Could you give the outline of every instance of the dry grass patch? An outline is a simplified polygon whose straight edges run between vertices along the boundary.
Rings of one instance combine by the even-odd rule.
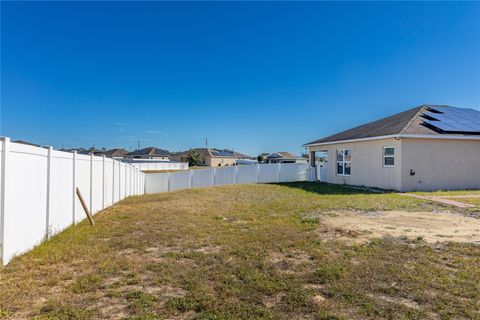
[[[333,210],[372,212],[399,210],[411,212],[445,210],[436,204],[391,193],[381,194],[336,186],[307,183],[296,183],[283,185],[240,185],[191,190],[129,198],[97,215],[95,227],[82,223],[65,231],[21,257],[16,258],[0,272],[0,318],[71,319],[382,319],[433,319],[437,318],[472,319],[479,317],[480,286],[480,250],[479,245],[447,242],[431,244],[424,241],[394,238],[374,239],[362,244],[349,243],[319,232],[326,225],[323,218],[342,214]]]

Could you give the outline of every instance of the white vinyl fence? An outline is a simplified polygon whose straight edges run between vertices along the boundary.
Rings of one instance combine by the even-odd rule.
[[[173,162],[145,160],[122,160],[123,162],[131,164],[137,168],[142,171],[147,171],[168,170],[188,170],[189,166],[188,163],[177,162]]]
[[[272,183],[302,181],[307,181],[311,180],[311,170],[308,163],[291,163],[287,164],[264,164],[224,167],[195,170],[190,170],[182,172],[158,173],[147,174],[145,178],[145,193],[153,193],[166,192],[185,189],[215,186],[233,184],[256,183]]]
[[[27,251],[44,240],[86,217],[79,200],[75,193],[76,187],[80,190],[92,214],[97,212],[131,195],[139,195],[144,194],[145,176],[138,168],[109,158],[83,155],[10,142],[10,138],[0,138],[0,264],[6,264],[13,256]]]
[[[318,163],[317,162],[316,169],[316,180],[322,182],[327,182],[328,172],[328,163],[322,163],[324,164]]]

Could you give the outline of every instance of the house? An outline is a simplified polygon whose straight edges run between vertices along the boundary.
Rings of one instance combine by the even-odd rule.
[[[171,154],[171,161],[184,162],[188,162],[188,159],[190,152],[197,152],[200,156],[200,161],[201,165],[216,167],[217,166],[227,166],[236,165],[238,160],[248,160],[252,158],[247,155],[229,150],[224,150],[212,148],[195,148],[190,150]]]
[[[170,159],[170,152],[166,150],[154,147],[146,147],[148,148],[138,149],[136,150],[128,153],[123,156],[124,159],[150,159],[162,161],[169,161]]]
[[[126,151],[128,150],[117,148],[112,149],[98,152],[95,152],[95,155],[98,156],[104,156],[115,159],[121,159],[130,152]]]
[[[267,163],[304,163],[308,162],[308,159],[303,157],[299,157],[292,153],[286,152],[276,152],[270,154],[266,156],[264,162]]]
[[[38,144],[23,140],[16,140],[12,141],[12,142],[21,144],[33,146],[37,147],[41,147],[41,145],[38,145]]]
[[[418,107],[323,138],[307,143],[310,159],[314,159],[317,153],[326,154],[328,161],[323,167],[321,176],[317,171],[317,177],[324,177],[323,181],[331,183],[374,187],[401,191],[455,189],[480,189],[480,110],[439,105],[423,105]]]
[[[87,149],[83,148],[79,147],[81,148],[73,148],[67,149],[61,148],[60,151],[71,152],[76,152],[77,154],[92,155],[98,155],[108,150],[104,149],[97,149],[94,147],[89,148]]]

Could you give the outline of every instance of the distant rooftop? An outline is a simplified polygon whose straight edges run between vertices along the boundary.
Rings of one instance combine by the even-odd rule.
[[[265,158],[270,159],[296,159],[298,158],[295,154],[287,152],[276,152],[270,154]]]
[[[170,154],[171,153],[167,150],[154,147],[149,147],[141,149],[140,149],[127,153],[128,156],[139,156],[143,155],[152,156],[169,156]]]
[[[118,148],[113,148],[115,149],[105,150],[107,151],[96,152],[95,155],[104,155],[107,157],[121,157],[129,153],[128,152],[128,151],[124,149]]]
[[[210,148],[195,148],[188,150],[184,151],[175,153],[175,155],[180,155],[187,154],[192,151],[196,151],[197,152],[203,156],[219,157],[232,158],[244,159],[248,159],[252,158],[248,155],[233,151],[224,149]]]
[[[28,145],[37,147],[41,147],[40,145],[30,142],[22,140],[16,140],[11,142],[16,143]]]

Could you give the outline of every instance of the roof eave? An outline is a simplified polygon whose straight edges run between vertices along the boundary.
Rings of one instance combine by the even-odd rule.
[[[370,137],[354,139],[343,140],[322,142],[320,143],[309,143],[302,145],[305,147],[310,147],[327,145],[357,142],[366,141],[388,139],[400,139],[405,138],[428,139],[440,139],[463,140],[480,140],[480,135],[443,135],[445,134],[439,135],[428,135],[406,134],[396,134],[394,135],[390,135]]]

